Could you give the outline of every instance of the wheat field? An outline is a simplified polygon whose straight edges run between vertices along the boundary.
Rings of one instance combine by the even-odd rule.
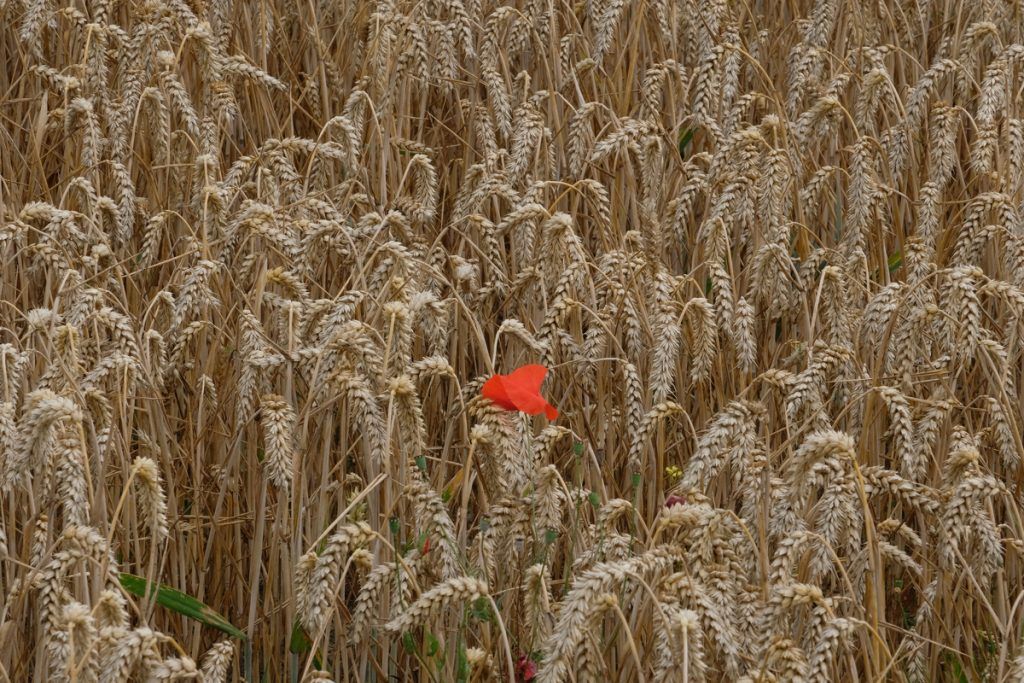
[[[0,0],[0,681],[313,681],[1024,682],[1024,4],[1000,0],[630,0]],[[541,391],[558,418],[534,417],[482,395],[486,379],[532,363],[549,369]]]

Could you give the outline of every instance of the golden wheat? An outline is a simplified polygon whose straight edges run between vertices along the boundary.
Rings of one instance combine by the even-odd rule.
[[[1024,681],[1024,112],[1021,101],[1024,19],[1018,3],[670,0],[310,2],[215,0],[0,0],[0,509],[0,681],[680,681]],[[542,393],[560,412],[552,424],[480,395],[489,378],[532,363],[549,369]]]

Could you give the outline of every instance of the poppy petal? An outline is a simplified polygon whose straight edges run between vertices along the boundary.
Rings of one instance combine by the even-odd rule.
[[[503,376],[496,374],[486,381],[481,390],[482,395],[503,409],[508,410],[515,410],[516,406],[511,400],[507,391]]]
[[[543,397],[540,393],[540,387],[548,372],[544,366],[533,364],[519,368],[505,378],[505,386],[509,397],[519,410],[531,415],[536,415],[544,412],[550,421],[556,418],[558,413]]]
[[[506,388],[510,399],[517,409],[530,415],[537,415],[544,411],[548,405],[546,400],[538,393],[532,392],[518,385],[510,383],[506,381]]]
[[[537,364],[529,364],[516,369],[511,373],[505,376],[506,384],[516,385],[531,393],[539,395],[541,386],[549,370],[545,366]]]
[[[481,389],[481,394],[499,407],[506,410],[518,410],[530,415],[545,414],[550,421],[558,417],[558,411],[546,401],[540,393],[541,384],[549,371],[545,366],[534,364],[520,367],[506,375],[497,374],[488,379]]]

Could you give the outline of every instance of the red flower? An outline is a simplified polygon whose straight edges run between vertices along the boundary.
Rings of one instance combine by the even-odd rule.
[[[540,395],[540,387],[548,371],[544,366],[532,364],[523,366],[506,375],[497,374],[488,379],[482,387],[482,395],[505,410],[518,410],[533,416],[544,412],[548,420],[555,420],[559,412]]]
[[[665,502],[665,507],[670,508],[676,505],[685,505],[687,501],[685,497],[673,494],[668,497]]]
[[[536,677],[538,668],[535,662],[526,654],[522,654],[519,658],[516,664],[517,681],[528,682],[533,681]]]

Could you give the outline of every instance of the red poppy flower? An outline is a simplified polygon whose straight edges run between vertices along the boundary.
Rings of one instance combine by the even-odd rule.
[[[534,680],[537,674],[538,668],[535,662],[527,654],[521,654],[517,661],[516,666],[517,681],[527,683]]]
[[[536,415],[544,412],[548,420],[555,420],[559,412],[540,395],[540,387],[548,371],[544,366],[535,364],[523,366],[506,375],[497,374],[488,379],[482,387],[482,395],[505,410],[517,410],[530,415]]]

